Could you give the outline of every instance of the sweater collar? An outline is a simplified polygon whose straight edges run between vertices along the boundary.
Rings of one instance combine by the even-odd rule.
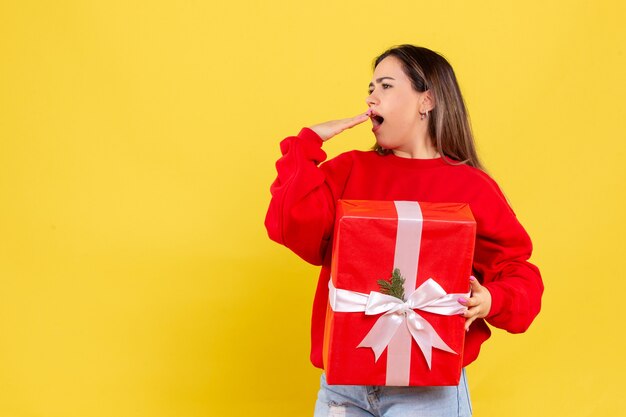
[[[396,166],[400,166],[420,169],[441,167],[449,164],[441,157],[425,159],[413,158],[406,158],[397,156],[391,152],[390,154],[382,156],[378,155],[379,157],[383,158],[388,162]],[[455,161],[448,158],[451,163]]]

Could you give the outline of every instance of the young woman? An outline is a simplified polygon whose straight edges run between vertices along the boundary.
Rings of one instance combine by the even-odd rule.
[[[403,45],[389,49],[375,60],[374,72],[366,101],[369,110],[354,117],[317,124],[281,141],[282,156],[276,164],[278,175],[271,188],[272,198],[265,222],[270,238],[288,247],[309,263],[322,266],[313,306],[311,362],[323,370],[322,355],[323,331],[327,304],[335,205],[338,199],[419,201],[468,203],[477,222],[477,230],[470,298],[458,300],[465,308],[467,334],[462,365],[467,366],[477,358],[481,344],[491,336],[487,323],[515,334],[525,331],[539,312],[543,285],[538,268],[529,262],[532,250],[531,241],[495,181],[483,171],[477,156],[465,106],[455,75],[449,63],[440,55],[428,49],[410,45]],[[315,411],[315,416],[471,416],[471,407],[464,370],[459,386],[446,387],[328,386],[323,375]],[[376,144],[373,151],[350,151],[326,162],[322,144],[345,130],[368,120],[372,121]]]

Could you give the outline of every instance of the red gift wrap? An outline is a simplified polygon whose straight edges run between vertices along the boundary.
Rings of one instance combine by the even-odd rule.
[[[324,340],[324,368],[328,384],[412,386],[459,385],[465,336],[464,319],[460,314],[465,308],[456,301],[461,296],[468,296],[476,232],[476,224],[468,204],[390,201],[339,200],[334,233],[331,274]],[[384,294],[377,280],[388,280],[397,268],[404,279],[404,301]]]

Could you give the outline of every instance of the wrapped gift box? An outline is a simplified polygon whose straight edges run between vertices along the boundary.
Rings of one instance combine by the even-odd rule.
[[[476,230],[476,224],[468,204],[411,202],[339,200],[333,245],[331,276],[324,342],[324,367],[328,384],[414,386],[457,385],[460,378],[465,334],[464,319],[460,314],[464,308],[457,301],[460,296],[469,296],[469,278],[471,274]],[[404,300],[385,295],[379,280],[389,280],[396,268],[404,280]]]

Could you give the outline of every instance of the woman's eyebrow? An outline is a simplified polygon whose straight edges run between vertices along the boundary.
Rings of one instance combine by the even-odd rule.
[[[387,79],[391,80],[395,80],[395,79],[391,77],[385,76],[386,77],[382,77],[375,79],[376,83],[380,83],[384,80]],[[373,87],[375,85],[371,82],[370,81],[369,87]]]

